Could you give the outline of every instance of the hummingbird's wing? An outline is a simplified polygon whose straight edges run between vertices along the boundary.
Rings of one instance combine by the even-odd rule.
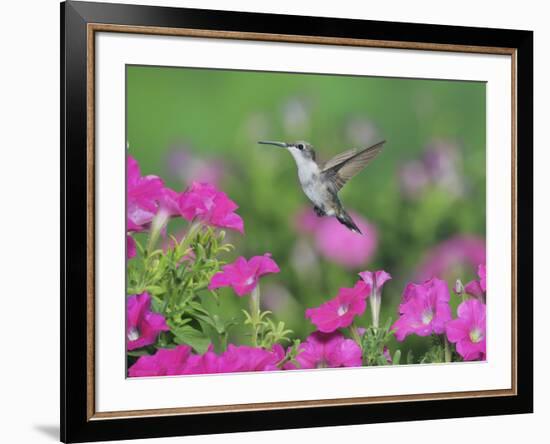
[[[346,183],[346,182],[359,172],[375,158],[382,149],[385,141],[383,141],[369,147],[361,149],[353,149],[339,154],[328,160],[321,170],[322,178],[330,180],[338,192]]]

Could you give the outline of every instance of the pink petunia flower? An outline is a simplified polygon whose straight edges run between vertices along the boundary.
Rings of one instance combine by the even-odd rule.
[[[373,321],[373,325],[376,329],[379,325],[379,316],[380,312],[382,288],[387,281],[391,279],[391,275],[383,270],[379,270],[375,272],[365,271],[358,274],[368,286],[369,285],[371,289],[371,293],[369,299]]]
[[[313,210],[309,207],[304,207],[295,214],[293,223],[296,230],[301,233],[314,233],[319,226],[323,219],[316,215]]]
[[[136,251],[136,246],[135,241],[131,235],[127,233],[127,250],[126,248],[127,254],[127,258],[130,259],[136,256],[137,252]]]
[[[446,324],[446,334],[449,341],[456,344],[456,350],[466,361],[482,359],[486,359],[486,305],[476,299],[470,299],[461,303],[457,310],[458,319],[452,320]]]
[[[181,194],[167,187],[164,187],[161,191],[158,201],[158,209],[151,223],[151,235],[157,237],[160,232],[164,238],[165,237],[167,224],[170,218],[175,217],[180,215],[178,202]]]
[[[262,256],[254,256],[248,261],[243,257],[239,257],[234,263],[223,266],[221,271],[213,276],[208,287],[211,290],[223,287],[232,287],[236,294],[241,297],[252,292],[256,287],[261,276],[272,273],[277,273],[281,270],[273,259],[271,259],[271,253],[267,253]]]
[[[213,351],[213,347],[211,344],[207,351],[201,355],[191,355],[180,372],[180,374],[212,374],[225,372],[222,366],[222,362],[219,355],[218,355]]]
[[[469,268],[477,267],[481,263],[485,263],[486,257],[486,253],[485,240],[479,237],[468,235],[459,235],[450,238],[442,242],[436,246],[427,254],[425,259],[418,269],[417,276],[417,280],[425,280],[435,276],[452,278],[457,275],[456,270],[465,266]]]
[[[409,283],[406,287],[403,296],[402,302],[399,307],[400,318],[393,324],[392,328],[395,332],[396,339],[401,342],[410,334],[415,334],[421,336],[427,336],[433,333],[440,334],[445,331],[445,324],[451,320],[451,309],[449,304],[450,294],[446,283],[439,279],[433,278],[421,284]]]
[[[179,202],[180,193],[177,192],[168,187],[164,187],[161,192],[159,199],[159,208],[158,213],[163,215],[165,217],[172,217],[180,215]]]
[[[464,184],[460,172],[461,160],[459,155],[460,151],[460,147],[453,141],[441,140],[434,140],[427,147],[421,159],[411,161],[403,165],[398,171],[402,193],[407,198],[419,198],[429,186],[434,186],[442,189],[452,197],[462,196],[464,189]]]
[[[180,345],[172,349],[160,349],[153,355],[141,356],[128,370],[129,377],[165,376],[183,374],[184,370],[191,355],[191,348],[187,345]]]
[[[479,299],[483,298],[484,294],[484,292],[481,287],[480,282],[476,280],[473,280],[465,285],[464,288],[465,293],[469,295]]]
[[[429,184],[429,178],[424,164],[421,161],[415,160],[402,165],[398,170],[398,174],[401,192],[407,199],[413,199],[420,196]]]
[[[139,231],[142,226],[151,222],[157,211],[158,205],[158,201],[161,197],[164,186],[163,182],[159,177],[151,175],[142,177],[138,163],[132,156],[128,155],[127,158],[127,229],[130,231]]]
[[[217,159],[207,158],[202,158],[192,151],[191,147],[179,145],[175,147],[168,155],[167,160],[168,168],[170,175],[185,184],[189,184],[194,181],[210,183],[217,187],[224,175],[225,166],[223,162]]]
[[[129,219],[127,219],[127,225],[126,227],[128,232],[139,232],[144,230],[144,227],[140,225],[135,224],[134,222]]]
[[[364,282],[368,284],[371,288],[372,292],[381,292],[383,286],[388,280],[392,279],[391,275],[383,270],[379,270],[374,272],[366,271],[358,273]]]
[[[464,286],[464,291],[468,294],[482,301],[484,301],[486,290],[486,268],[485,264],[480,264],[478,267],[478,272],[479,280],[474,280],[470,282]]]
[[[391,356],[389,348],[386,346],[384,346],[383,349],[383,354],[388,364],[392,364],[393,362],[392,356]]]
[[[218,191],[212,184],[193,182],[189,189],[181,194],[178,201],[179,211],[184,218],[190,221],[196,218],[206,224],[222,228],[229,228],[244,233],[244,224],[242,218],[234,212],[238,207],[233,201],[229,199],[225,193]]]
[[[349,212],[364,235],[352,232],[341,224],[333,217],[324,217],[320,218],[314,214],[310,208],[299,212],[296,217],[295,225],[298,231],[312,234],[315,246],[318,252],[328,260],[350,269],[354,269],[364,265],[374,256],[378,243],[378,238],[376,228],[357,213]]]
[[[184,345],[179,346],[174,349],[159,349],[155,355],[140,357],[136,363],[129,369],[129,376],[154,376],[207,374],[279,370],[277,364],[285,357],[284,350],[280,345],[275,345],[271,351],[259,347],[239,346],[229,344],[226,351],[219,355],[214,352],[211,345],[203,355],[192,354],[190,346]]]
[[[278,370],[277,364],[282,358],[279,353],[258,347],[252,347],[243,345],[239,346],[230,344],[221,357],[221,368],[222,372],[240,372],[263,371],[271,371]]]
[[[306,341],[299,344],[299,352],[295,360],[299,363],[299,367],[288,361],[284,366],[285,369],[294,369],[299,368],[303,369],[326,368],[349,367],[362,366],[362,354],[361,349],[357,343],[350,339],[346,339],[341,333],[337,332],[328,334],[317,331],[311,334]]]
[[[277,343],[273,345],[271,351],[275,356],[277,360],[277,363],[284,359],[285,358],[287,351],[282,345]]]
[[[480,264],[478,267],[478,275],[480,278],[480,285],[483,291],[486,292],[486,265],[484,264]]]
[[[366,305],[366,300],[371,290],[370,286],[360,279],[353,288],[341,288],[337,296],[333,299],[316,308],[310,308],[306,310],[305,315],[311,322],[317,326],[318,330],[325,333],[329,333],[341,328],[349,327],[352,323],[356,315],[361,315],[365,311]]]
[[[460,156],[461,148],[455,141],[441,139],[439,140],[434,140],[427,146],[422,160],[429,178],[433,184],[446,191],[449,195],[453,197],[462,195],[464,191],[464,183],[460,172],[461,166],[461,160]]]
[[[151,311],[151,296],[146,292],[136,295],[130,296],[127,300],[127,346],[128,350],[133,350],[154,343],[158,335],[162,331],[170,330],[166,323],[163,315]]]

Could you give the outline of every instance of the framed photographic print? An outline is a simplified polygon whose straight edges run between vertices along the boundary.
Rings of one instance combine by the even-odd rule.
[[[525,31],[78,2],[61,4],[62,56],[62,137],[61,440],[77,442],[532,412],[533,401],[532,290],[532,32]]]

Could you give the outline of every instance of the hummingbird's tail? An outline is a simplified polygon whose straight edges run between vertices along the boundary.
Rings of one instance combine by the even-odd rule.
[[[341,209],[339,213],[336,217],[339,222],[344,225],[353,232],[355,232],[359,234],[363,234],[354,222],[350,215],[343,209]]]

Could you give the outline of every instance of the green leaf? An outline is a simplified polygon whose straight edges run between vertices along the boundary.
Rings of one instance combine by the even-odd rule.
[[[200,314],[194,314],[194,317],[204,322],[215,330],[220,335],[224,333],[225,331],[225,327],[223,323],[218,319],[214,319],[208,316]]]
[[[401,356],[401,351],[397,349],[393,356],[392,364],[395,365],[399,365],[400,360]]]
[[[144,248],[138,240],[134,237],[134,241],[138,251],[139,251],[142,256],[145,254]]]
[[[141,350],[137,350],[129,351],[127,352],[128,356],[137,357],[145,356],[150,354],[147,350],[143,349]]]
[[[172,241],[175,246],[179,245],[179,243],[177,239],[174,235],[170,234],[168,236],[171,241]]]
[[[150,293],[158,295],[165,293],[166,291],[163,287],[156,285],[148,285],[145,290],[149,292]]]
[[[188,325],[184,325],[173,332],[175,336],[175,342],[178,344],[185,344],[191,346],[197,353],[202,354],[206,352],[211,342],[202,332]]]
[[[154,298],[152,300],[152,307],[153,311],[158,313],[162,313],[164,306],[164,302]]]
[[[167,321],[168,325],[169,326],[171,330],[177,330],[187,324],[191,322],[193,320],[190,318],[186,318],[182,319],[181,314],[175,314]]]
[[[209,312],[199,303],[195,301],[189,301],[188,304],[192,309],[196,311],[204,314],[209,315]]]
[[[245,320],[244,323],[245,325],[253,323],[251,315],[246,310],[242,309],[242,313],[243,312],[245,316]]]

